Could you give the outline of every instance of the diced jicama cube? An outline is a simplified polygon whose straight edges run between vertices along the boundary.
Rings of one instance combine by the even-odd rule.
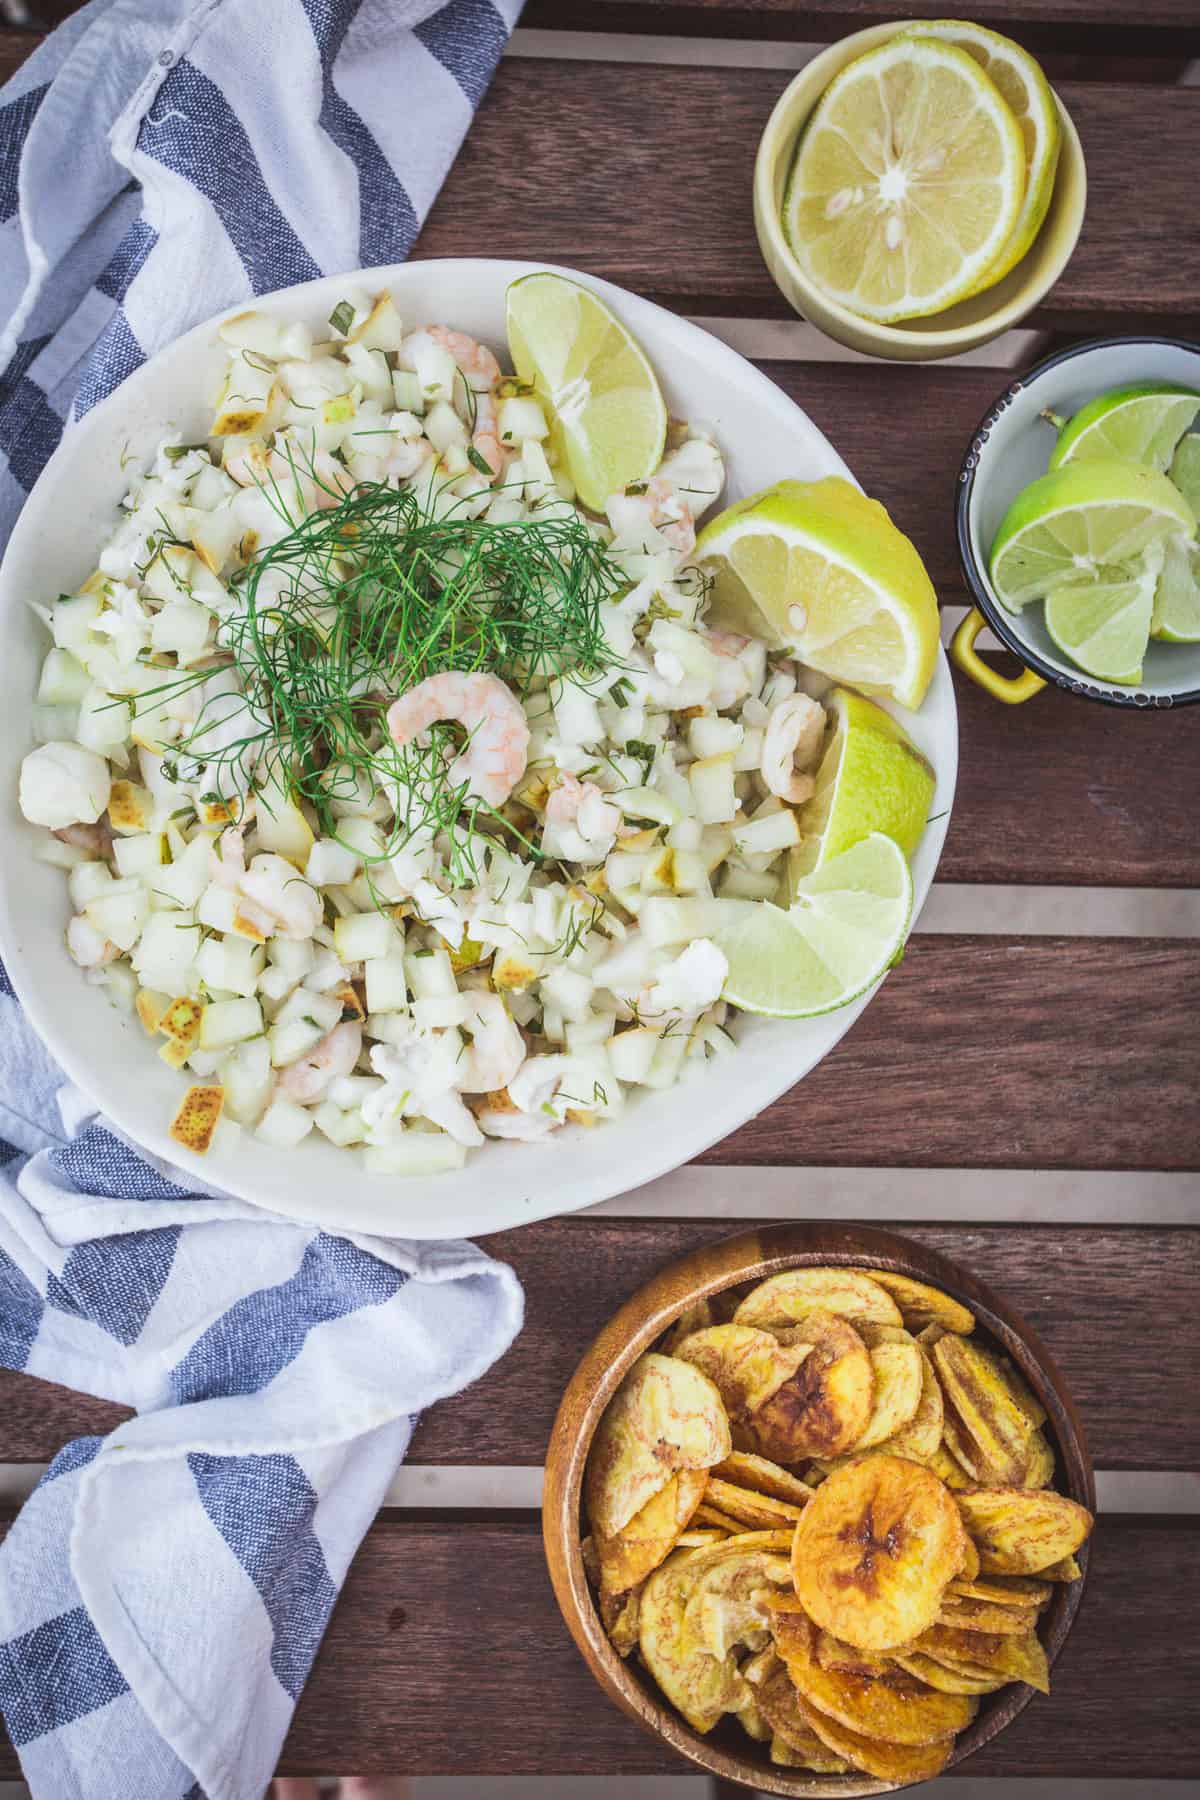
[[[688,772],[696,817],[705,825],[723,823],[733,820],[739,808],[735,788],[732,752],[722,752],[698,760],[691,765]]]
[[[275,1067],[283,1067],[295,1062],[315,1048],[325,1034],[325,1029],[315,1023],[314,1016],[296,1019],[281,1025],[277,1023],[268,1031],[272,1062]]]
[[[765,814],[743,824],[731,827],[734,843],[743,853],[754,854],[775,853],[799,843],[800,835],[794,811],[785,807],[778,811]]]
[[[305,877],[312,885],[320,887],[346,884],[353,880],[359,869],[359,859],[355,852],[344,844],[330,839],[320,838],[312,845],[304,871]]]
[[[207,891],[226,896],[232,904],[235,896],[226,889],[209,886],[212,840],[203,834],[188,841],[179,857],[155,871],[153,885],[156,891],[167,896],[180,906],[186,908],[201,906]],[[220,919],[201,916],[201,922],[221,930],[232,929],[232,905],[227,922],[224,913]]]
[[[440,948],[426,951],[415,951],[406,954],[406,967],[412,993],[417,999],[451,997],[458,992],[457,982],[448,953]]]
[[[365,982],[367,1007],[370,1013],[398,1012],[405,1009],[408,1002],[408,985],[404,955],[397,942],[396,950],[386,956],[370,958],[365,962]]]
[[[43,663],[37,694],[38,703],[46,706],[77,705],[90,685],[89,673],[70,651],[55,647],[48,652]]]
[[[186,993],[193,984],[192,964],[200,946],[201,930],[191,913],[160,912],[149,915],[132,956],[133,965],[144,985],[176,994]]]
[[[165,838],[161,832],[149,832],[115,838],[113,849],[114,857],[120,877],[145,877],[148,885],[153,885],[152,879],[161,869],[165,860]]]
[[[390,919],[380,911],[355,914],[338,919],[334,926],[334,948],[342,963],[354,963],[391,955],[400,949],[400,937]]]
[[[77,738],[80,745],[100,755],[105,755],[126,742],[131,734],[131,718],[128,704],[124,698],[117,698],[94,682],[87,689],[80,703],[77,727]]]
[[[361,1143],[364,1137],[364,1127],[361,1114],[356,1110],[343,1111],[327,1099],[314,1111],[314,1122],[318,1130],[338,1147],[347,1147]]]
[[[270,359],[291,358],[307,360],[312,351],[312,333],[308,326],[298,321],[282,321],[270,313],[249,310],[225,320],[219,328],[219,335],[226,344],[238,349],[248,350]]]
[[[256,992],[259,976],[265,964],[265,955],[262,949],[243,938],[232,936],[224,939],[211,938],[204,943],[195,960],[198,976],[210,990],[228,992],[247,998]]]
[[[639,916],[639,926],[645,939],[655,947],[685,942],[717,931],[737,916],[734,903],[702,896],[677,898],[662,895],[646,898]]]
[[[200,1027],[200,1048],[208,1050],[218,1050],[261,1035],[263,1028],[262,1012],[258,1000],[251,998],[239,998],[231,1000],[210,1002],[204,1007]]]
[[[130,952],[137,942],[149,914],[149,899],[145,889],[136,881],[113,883],[111,888],[88,904],[84,909],[86,917],[94,929],[123,952]]]
[[[653,1063],[659,1040],[659,1033],[643,1026],[619,1030],[608,1042],[608,1056],[614,1074],[619,1081],[637,1084],[645,1084]]]
[[[411,1130],[406,1130],[402,1135],[387,1145],[367,1147],[363,1155],[364,1166],[369,1174],[384,1176],[427,1176],[462,1168],[466,1161],[466,1149],[446,1134]]]
[[[289,1100],[281,1097],[272,1101],[255,1129],[255,1136],[275,1148],[294,1148],[310,1133],[315,1123],[313,1113]]]
[[[287,1026],[296,1022],[310,1023],[322,1036],[341,1021],[343,1006],[341,999],[334,995],[317,993],[305,986],[295,990],[284,1003],[275,1019],[276,1026]]]
[[[502,400],[497,410],[497,429],[502,443],[510,445],[524,444],[528,440],[543,441],[549,434],[549,427],[543,410],[537,399],[531,396],[513,396]]]
[[[712,713],[705,713],[689,722],[687,734],[689,746],[695,758],[702,759],[736,751],[741,745],[743,740],[743,728],[740,722]]]
[[[114,878],[109,868],[105,863],[97,861],[86,861],[73,869],[68,877],[68,889],[72,903],[80,911],[91,901],[99,897],[113,886]]]

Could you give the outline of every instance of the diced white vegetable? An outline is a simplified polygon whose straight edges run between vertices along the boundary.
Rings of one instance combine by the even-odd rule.
[[[69,872],[92,860],[89,851],[80,846],[67,843],[52,836],[39,837],[33,844],[31,854],[35,861]]]
[[[453,406],[445,400],[438,400],[429,408],[424,421],[425,435],[438,453],[442,454],[455,445],[465,447],[468,441],[468,430]]]
[[[460,1168],[465,1165],[467,1152],[465,1147],[443,1132],[427,1132],[406,1130],[403,1135],[386,1145],[370,1146],[363,1153],[364,1167],[369,1174],[383,1176],[428,1176]]]
[[[211,1002],[205,1006],[201,1017],[199,1042],[202,1049],[219,1050],[258,1036],[263,1032],[262,1012],[258,1000],[251,998],[238,998],[230,1000]]]
[[[400,317],[389,292],[385,290],[376,298],[368,315],[354,326],[350,334],[351,341],[378,351],[397,352],[403,347],[404,335]]]
[[[257,1037],[240,1044],[222,1063],[222,1079],[226,1094],[225,1112],[240,1124],[251,1125],[260,1117],[270,1098],[273,1082],[269,1044],[265,1037]]]
[[[397,941],[397,947],[388,955],[367,959],[365,965],[366,1004],[371,1013],[399,1012],[405,1009],[408,1002],[408,986],[404,954]]]
[[[104,937],[116,945],[123,952],[128,953],[136,944],[149,914],[149,897],[139,882],[113,882],[109,890],[89,902],[84,910],[89,923]]]
[[[315,1122],[313,1113],[285,1098],[278,1098],[272,1102],[255,1129],[255,1136],[272,1147],[286,1149],[296,1147],[312,1130]]]
[[[194,991],[196,983],[192,973],[192,964],[200,946],[200,928],[191,913],[152,913],[145,922],[140,940],[132,954],[133,966],[142,979],[142,985],[179,995]]]
[[[210,990],[222,991],[245,997],[254,995],[265,960],[265,952],[245,939],[232,936],[221,940],[215,938],[205,941],[196,957],[195,964],[198,976]]]
[[[75,823],[94,823],[107,808],[111,787],[110,770],[103,758],[78,744],[64,741],[48,743],[29,753],[23,760],[20,773],[19,802],[23,816],[32,823],[58,830]]]
[[[780,880],[778,873],[770,870],[762,872],[736,865],[729,865],[723,872],[720,884],[720,895],[722,899],[765,900],[774,900],[779,892]]]
[[[305,361],[310,357],[313,345],[312,334],[308,326],[298,321],[282,321],[265,312],[247,311],[225,321],[219,328],[219,335],[224,342],[236,348],[251,351],[269,359],[293,358]]]
[[[501,401],[497,410],[497,431],[502,443],[512,445],[523,444],[528,440],[542,441],[549,435],[549,427],[543,410],[537,399],[531,396],[512,396]]]
[[[43,664],[37,692],[37,701],[44,706],[77,705],[90,685],[88,673],[82,664],[68,651],[55,647],[48,652]]]
[[[313,965],[305,978],[306,985],[318,993],[324,993],[332,989],[341,989],[348,981],[350,971],[341,961],[333,950],[323,947],[317,951]]]
[[[342,1110],[358,1110],[368,1096],[380,1092],[385,1084],[378,1076],[352,1075],[337,1078],[329,1085],[328,1098]]]
[[[104,603],[100,592],[91,591],[59,600],[53,607],[51,615],[51,628],[56,647],[71,652],[83,665],[96,642],[92,635],[92,629]]]
[[[594,982],[586,975],[567,967],[560,967],[551,970],[544,976],[541,985],[542,994],[562,1015],[565,1021],[579,1021],[587,1016],[594,988]]]
[[[271,1049],[272,1064],[278,1068],[295,1062],[315,1048],[325,1034],[323,1029],[306,1019],[299,1019],[286,1024],[272,1026],[267,1034]]]
[[[256,432],[266,427],[275,381],[275,369],[238,350],[231,359],[228,373],[210,431],[210,436],[219,437],[231,434]]]
[[[113,877],[108,865],[99,861],[87,861],[72,870],[68,878],[68,888],[72,904],[80,911],[91,901],[99,897],[113,886]]]
[[[736,919],[738,910],[735,902],[703,897],[673,899],[666,896],[653,896],[644,901],[639,917],[639,927],[646,940],[655,947],[687,942],[693,938],[704,937]]]
[[[207,835],[201,834],[189,841],[178,858],[165,866],[154,870],[153,889],[168,897],[181,907],[190,908],[203,904],[203,897],[209,888],[210,862],[212,841]],[[227,890],[215,887],[211,891],[226,898],[230,903],[229,916],[218,918],[201,917],[201,922],[222,930],[232,929],[235,896]]]
[[[451,997],[459,991],[448,953],[440,949],[406,952],[405,962],[412,995],[418,999]]]
[[[557,732],[565,743],[590,747],[603,742],[605,733],[595,697],[578,684],[564,678],[555,690],[553,708]]]
[[[131,718],[128,704],[123,698],[116,698],[101,686],[92,683],[81,700],[77,729],[78,741],[85,749],[100,755],[106,755],[127,741],[131,734]]]
[[[411,365],[418,377],[422,395],[428,405],[440,400],[452,402],[457,369],[453,356],[423,330],[409,335],[402,348],[402,360]]]
[[[355,877],[359,867],[359,859],[352,849],[331,839],[320,838],[312,845],[304,871],[306,879],[314,886],[323,887],[348,883]]]
[[[148,880],[159,872],[165,861],[166,847],[164,833],[152,832],[115,838],[113,849],[119,875],[123,877],[139,877]]]
[[[76,916],[69,922],[66,933],[66,941],[69,954],[80,967],[91,968],[110,961],[117,955],[117,948],[85,916]]]
[[[649,820],[669,826],[674,825],[683,816],[683,809],[659,789],[641,786],[621,790],[614,798],[626,819],[634,821]]]
[[[343,1009],[342,1001],[335,996],[317,993],[305,986],[294,991],[277,1014],[275,1023],[277,1027],[303,1022],[309,1025],[323,1035],[340,1022]]]
[[[393,372],[393,389],[395,405],[400,411],[418,415],[425,413],[426,401],[419,376],[410,370],[398,369]],[[410,434],[405,430],[405,436]]]
[[[334,926],[334,948],[342,963],[354,963],[394,955],[400,948],[400,939],[393,922],[380,912],[358,913],[338,919]]]
[[[734,819],[739,808],[735,788],[732,752],[722,752],[695,761],[689,768],[688,777],[693,796],[696,816],[704,825],[725,823]]]
[[[285,793],[275,780],[262,783],[258,794],[256,820],[258,843],[261,851],[272,852],[297,863],[299,867],[305,866],[314,842],[314,835],[301,809],[290,796]]]
[[[785,808],[732,827],[733,842],[743,853],[756,854],[775,853],[799,843],[800,835],[795,814],[790,808]]]
[[[658,1047],[659,1033],[645,1026],[619,1030],[608,1042],[608,1055],[613,1072],[617,1079],[626,1083],[645,1084]]]
[[[706,758],[736,751],[743,741],[743,726],[737,721],[709,712],[691,720],[688,726],[688,742],[693,755],[698,758]]]
[[[304,978],[314,966],[316,951],[312,942],[273,936],[267,946],[267,956],[271,964],[287,974],[293,986]]]
[[[155,618],[151,634],[151,645],[156,652],[176,654],[180,667],[186,667],[203,655],[209,640],[213,617],[208,608],[181,594],[167,601]]]
[[[345,1148],[361,1143],[364,1137],[364,1128],[361,1114],[356,1110],[343,1111],[327,1099],[313,1113],[314,1122],[317,1129],[338,1147]]]
[[[687,1050],[687,1035],[683,1030],[660,1036],[651,1065],[643,1079],[643,1085],[658,1090],[664,1090],[673,1086],[678,1081]]]

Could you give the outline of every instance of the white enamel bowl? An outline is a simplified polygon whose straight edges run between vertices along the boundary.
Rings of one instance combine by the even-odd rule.
[[[0,569],[0,618],[4,633],[7,703],[0,718],[0,798],[6,841],[0,876],[0,950],[21,1002],[63,1069],[129,1137],[229,1193],[277,1212],[337,1229],[426,1238],[482,1233],[569,1211],[639,1186],[687,1161],[749,1119],[810,1071],[837,1043],[871,997],[823,1019],[791,1022],[743,1020],[739,1052],[672,1090],[638,1094],[620,1120],[592,1129],[565,1127],[547,1147],[495,1142],[472,1154],[464,1169],[429,1180],[368,1177],[355,1156],[313,1135],[295,1151],[274,1151],[243,1130],[222,1136],[203,1159],[184,1152],[166,1135],[185,1082],[160,1061],[138,1023],[117,1013],[69,961],[62,943],[69,905],[63,873],[31,859],[36,833],[21,819],[16,802],[18,767],[31,744],[30,707],[47,636],[27,603],[73,591],[91,570],[126,485],[130,460],[150,455],[166,426],[178,426],[185,441],[205,436],[222,353],[213,321],[197,328],[149,362],[69,433],[31,494]],[[695,326],[621,289],[587,280],[637,334],[657,371],[673,413],[712,426],[727,460],[729,500],[784,478],[848,473],[840,457],[800,408],[742,358]],[[257,307],[323,326],[347,281],[391,289],[405,322],[446,321],[504,350],[504,295],[509,282],[538,265],[496,260],[419,261],[315,282],[259,299]],[[957,718],[949,668],[942,654],[922,711],[905,722],[937,771],[934,817],[913,861],[918,907],[927,894],[944,840],[957,774]],[[870,1141],[871,1095],[848,1085],[844,1104]]]

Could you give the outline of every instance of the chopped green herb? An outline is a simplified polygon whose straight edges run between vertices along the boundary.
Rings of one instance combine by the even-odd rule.
[[[352,327],[354,318],[354,307],[350,302],[345,300],[337,304],[329,317],[329,323],[335,330],[344,336],[348,334]]]

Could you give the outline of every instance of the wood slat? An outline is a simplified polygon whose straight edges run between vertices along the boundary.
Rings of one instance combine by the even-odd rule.
[[[586,0],[529,0],[521,21],[527,27],[782,40],[794,42],[824,42],[872,24],[892,21],[898,14],[882,0]],[[982,0],[970,13],[977,21],[1008,32],[1030,48],[1051,48],[1073,53],[1117,51],[1126,57],[1151,56],[1170,48],[1184,55],[1195,54],[1196,15],[1193,0],[1153,0],[1134,11],[1113,5],[1111,0]],[[930,19],[945,16],[940,0],[909,0],[903,16]]]
[[[566,1633],[549,1587],[536,1522],[416,1524],[389,1518],[373,1527],[355,1561],[297,1712],[284,1752],[283,1771],[513,1774],[681,1772],[685,1765],[612,1706],[596,1687]],[[1142,1774],[1150,1761],[1156,1777],[1191,1776],[1200,1764],[1200,1722],[1183,1648],[1200,1633],[1200,1534],[1191,1523],[1110,1520],[1098,1527],[1088,1598],[1055,1672],[1052,1696],[1034,1702],[1009,1731],[965,1766],[978,1775],[1113,1776]]]
[[[955,1258],[1004,1294],[1043,1336],[1080,1407],[1097,1467],[1150,1470],[1200,1468],[1200,1414],[1194,1404],[1194,1370],[1200,1362],[1200,1231],[1180,1229],[948,1226],[902,1225],[915,1239]],[[621,1303],[660,1267],[689,1250],[730,1234],[731,1227],[717,1220],[636,1221],[580,1216],[493,1235],[487,1249],[515,1267],[526,1289],[526,1328],[506,1357],[472,1388],[422,1417],[409,1456],[417,1464],[536,1466],[541,1463],[559,1399],[585,1347]],[[47,1461],[72,1435],[112,1429],[126,1415],[124,1410],[36,1379],[0,1371],[0,1461]],[[796,1170],[795,1215],[806,1213],[804,1171]],[[1152,1353],[1147,1347],[1153,1318],[1170,1319],[1169,1331],[1155,1330]]]
[[[789,75],[767,71],[514,59],[503,62],[417,243],[421,256],[503,254],[570,263],[686,311],[787,317],[790,311],[768,275],[755,241],[750,202],[751,173],[758,136]],[[1062,95],[1081,133],[1089,170],[1089,207],[1082,240],[1036,322],[1078,329],[1095,327],[1200,329],[1200,247],[1188,185],[1161,146],[1194,142],[1200,127],[1200,89],[1162,89],[1148,107],[1144,88],[1068,83]],[[557,120],[551,149],[541,124],[548,108]]]

